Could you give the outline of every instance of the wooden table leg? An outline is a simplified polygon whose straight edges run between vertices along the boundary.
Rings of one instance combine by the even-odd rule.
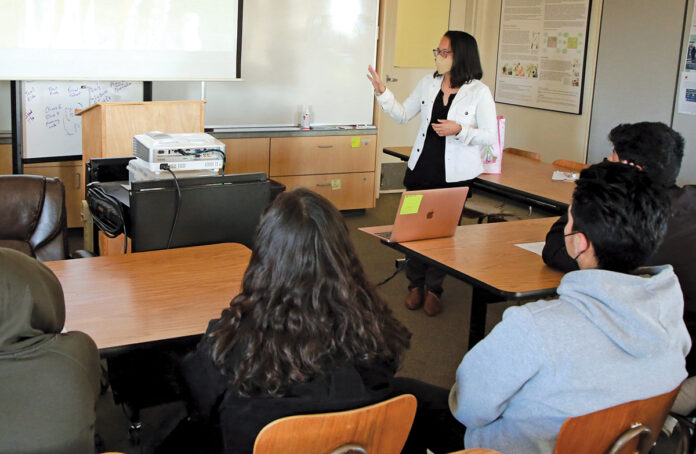
[[[468,350],[472,349],[474,345],[484,338],[485,334],[487,307],[488,304],[502,301],[500,297],[493,294],[487,290],[474,285],[472,293],[472,300],[469,337]]]

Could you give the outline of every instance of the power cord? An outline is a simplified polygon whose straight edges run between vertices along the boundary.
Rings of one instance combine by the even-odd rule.
[[[96,182],[92,182],[87,185],[87,194],[88,206],[93,219],[94,224],[109,238],[115,238],[121,234],[124,234],[124,242],[123,253],[126,254],[128,246],[128,236],[124,213],[120,202],[114,197],[110,195]]]
[[[396,269],[393,274],[382,281],[376,284],[377,287],[381,286],[386,283],[393,279],[394,277],[406,268],[406,264],[408,260],[408,258],[407,258],[403,260],[397,260],[396,265]]]
[[[176,206],[172,224],[170,230],[166,249],[170,249],[174,230],[177,222],[179,213],[181,208],[182,198],[180,186],[177,177],[168,164],[160,164],[160,168],[169,172],[172,176],[174,180],[176,187],[177,191]]]

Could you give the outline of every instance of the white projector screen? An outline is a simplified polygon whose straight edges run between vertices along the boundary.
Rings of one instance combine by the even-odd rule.
[[[3,0],[0,4],[0,80],[230,80],[239,78],[238,57],[241,0]]]

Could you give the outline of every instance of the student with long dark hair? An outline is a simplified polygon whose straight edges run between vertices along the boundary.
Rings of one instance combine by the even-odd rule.
[[[372,84],[380,107],[399,123],[406,123],[420,113],[421,123],[409,160],[403,185],[409,190],[417,190],[469,185],[483,170],[481,159],[482,147],[494,145],[497,141],[497,129],[495,103],[488,87],[480,81],[483,75],[476,40],[468,33],[450,30],[445,33],[434,52],[436,72],[423,78],[402,105],[386,86],[377,72],[370,65],[368,77]],[[407,276],[410,282],[408,295],[405,302],[408,308],[414,310],[422,306],[427,315],[436,315],[443,309],[440,300],[445,272],[410,258],[407,263]]]
[[[243,279],[241,292],[235,297],[219,319],[212,320],[196,351],[183,362],[183,373],[190,392],[195,417],[206,425],[220,428],[224,451],[228,453],[251,452],[256,435],[269,422],[288,415],[335,411],[356,408],[386,399],[393,393],[392,378],[409,343],[410,333],[394,316],[366,277],[349,237],[347,228],[339,212],[324,198],[308,190],[298,189],[280,195],[261,217],[250,262]]]

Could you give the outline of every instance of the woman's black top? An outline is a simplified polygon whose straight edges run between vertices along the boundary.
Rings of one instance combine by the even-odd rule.
[[[207,436],[222,439],[222,451],[227,454],[252,452],[255,439],[259,431],[267,424],[281,417],[300,414],[331,412],[357,408],[384,400],[392,395],[392,380],[397,365],[392,362],[374,364],[367,368],[346,364],[334,367],[308,382],[292,385],[284,397],[273,397],[268,395],[240,396],[228,377],[220,372],[212,361],[210,343],[204,338],[199,344],[197,350],[183,360],[182,374],[189,393],[189,404],[200,424],[212,430]],[[226,357],[229,369],[235,367],[239,357],[234,350]],[[221,320],[217,319],[210,322],[207,333],[211,332]]]
[[[455,95],[451,93],[446,106],[443,101],[444,93],[440,90],[434,101],[431,118],[431,125],[427,128],[426,138],[423,146],[423,150],[413,170],[407,168],[403,183],[407,190],[414,190],[440,188],[456,186],[468,186],[471,180],[452,183],[447,183],[445,176],[445,151],[446,137],[438,135],[432,127],[432,123],[436,123],[438,119],[447,119],[448,112]]]

